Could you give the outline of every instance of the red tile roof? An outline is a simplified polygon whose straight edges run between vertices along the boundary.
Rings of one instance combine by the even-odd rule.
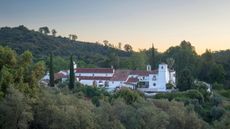
[[[76,77],[80,79],[78,80],[109,80],[112,78],[110,77],[104,77],[90,76],[78,76]]]
[[[80,73],[113,73],[113,69],[111,68],[77,68],[76,67],[75,72]]]
[[[158,72],[158,70],[151,71],[139,70],[132,70],[130,73],[130,75],[135,75],[144,76],[148,76],[150,74],[157,74]]]
[[[132,78],[132,77],[128,79],[127,82],[130,83],[135,83],[139,81],[139,79],[137,78]]]
[[[113,76],[110,80],[113,81],[126,81],[130,72],[130,70],[116,70],[116,71]]]
[[[65,74],[61,73],[55,73],[54,76],[54,80],[57,80],[62,78],[66,78],[67,76]]]

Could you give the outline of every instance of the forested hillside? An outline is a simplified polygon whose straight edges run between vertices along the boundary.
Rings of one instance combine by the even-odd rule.
[[[140,93],[136,91],[128,89],[122,89],[111,94],[100,88],[89,86],[84,86],[77,82],[75,84],[74,89],[68,89],[66,82],[55,87],[46,87],[39,83],[40,78],[44,75],[45,65],[42,61],[34,63],[32,62],[33,58],[32,53],[27,51],[19,55],[16,52],[9,48],[0,46],[0,128],[3,129],[64,129],[227,129],[230,127],[229,114],[229,91],[220,87],[215,87],[215,90],[213,94],[208,93],[205,86],[201,84],[195,84],[185,91],[165,94],[159,94],[150,98],[146,98]],[[222,90],[227,91],[222,96]]]
[[[19,54],[27,50],[31,51],[36,59],[43,59],[47,57],[51,52],[56,56],[59,56],[63,58],[69,58],[70,54],[75,55],[76,59],[84,61],[87,64],[93,64],[97,66],[103,66],[108,59],[108,56],[114,53],[117,54],[114,56],[123,57],[129,57],[131,53],[114,48],[97,43],[93,43],[77,41],[69,39],[69,38],[58,36],[58,37],[51,35],[47,35],[37,31],[27,29],[27,28],[23,26],[18,26],[20,27],[9,28],[11,27],[4,27],[0,29],[0,45],[5,46],[7,46],[15,50]]]
[[[0,33],[0,129],[56,129],[60,128],[67,129],[103,128],[130,129],[196,129],[228,129],[230,125],[229,121],[230,113],[230,50],[220,51],[215,52],[208,50],[204,53],[200,55],[197,54],[194,46],[188,41],[183,41],[177,46],[171,47],[161,54],[158,50],[153,46],[147,50],[142,50],[138,52],[132,51],[129,46],[126,52],[113,47],[112,45],[102,45],[94,43],[85,43],[71,40],[67,38],[57,37],[29,30],[23,26],[13,28],[1,28]],[[54,55],[53,62],[53,66],[54,72],[63,69],[69,69],[70,57],[72,54],[79,67],[110,67],[112,64],[115,68],[124,69],[145,69],[146,65],[150,64],[154,70],[161,61],[167,63],[169,68],[176,70],[177,86],[178,92],[163,94],[158,94],[154,97],[146,98],[139,92],[128,89],[123,89],[112,94],[107,92],[102,89],[93,87],[87,87],[75,82],[72,89],[68,89],[68,81],[56,85],[56,87],[45,87],[41,85],[39,81],[47,71],[49,66],[49,60],[47,60],[51,51]],[[207,92],[207,86],[202,83],[197,83],[196,80],[203,81],[211,84],[212,88],[212,92]]]

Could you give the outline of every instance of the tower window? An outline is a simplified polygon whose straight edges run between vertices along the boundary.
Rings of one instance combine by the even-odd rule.
[[[154,82],[156,80],[156,76],[154,74],[153,78]]]

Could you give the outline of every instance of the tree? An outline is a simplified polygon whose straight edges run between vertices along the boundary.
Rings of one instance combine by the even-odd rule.
[[[150,64],[153,70],[154,69],[156,68],[156,62],[155,55],[155,51],[154,44],[152,44],[151,52],[150,59]]]
[[[4,65],[7,65],[8,67],[12,67],[16,65],[17,60],[16,57],[16,52],[11,49],[12,48],[4,47],[0,46],[0,70],[2,69]]]
[[[78,40],[78,36],[76,34],[72,34],[72,40],[76,41],[77,38]]]
[[[75,75],[74,68],[73,59],[73,55],[71,55],[70,60],[70,68],[69,81],[69,88],[71,91],[74,87],[75,83]]]
[[[132,51],[132,46],[128,44],[125,44],[124,46],[124,50],[128,52],[132,52],[133,50]]]
[[[122,43],[120,41],[118,44],[118,48],[121,49],[122,49]]]
[[[199,70],[199,79],[205,81],[209,83],[213,83],[217,82],[219,83],[223,83],[225,79],[224,80],[225,76],[225,71],[223,67],[223,65],[219,64],[218,65],[214,59],[213,54],[210,50],[206,50],[206,51],[203,55],[202,53],[201,60],[201,66]]]
[[[108,46],[109,42],[108,40],[104,40],[104,42],[103,40],[104,46]]]
[[[49,68],[49,72],[50,80],[49,85],[52,87],[54,87],[54,76],[53,63],[53,55],[51,52],[50,57]]]
[[[192,85],[193,85],[194,81],[193,77],[189,69],[185,68],[184,71],[183,69],[180,75],[178,81],[177,86],[181,92],[182,91],[183,91],[191,89]]]
[[[140,53],[136,52],[133,52],[130,58],[130,59],[132,63],[132,69],[138,70],[142,70],[145,69],[146,63],[146,56],[144,52],[138,52]]]
[[[28,128],[29,124],[33,119],[32,109],[28,102],[26,98],[22,93],[12,87],[8,89],[8,94],[3,100],[0,104],[0,128],[3,129],[24,129]]]
[[[108,58],[106,62],[108,63],[105,63],[109,65],[107,67],[113,66],[115,69],[119,68],[120,63],[120,59],[119,56],[118,56],[114,53],[110,53]]]
[[[48,27],[46,25],[45,27],[41,27],[39,28],[39,32],[45,34],[46,35],[50,33],[50,31]]]
[[[69,39],[72,40],[77,41],[75,40],[79,37],[75,34],[69,34]]]
[[[55,37],[57,32],[55,29],[52,29],[51,31],[53,36]]]
[[[166,60],[168,58],[173,58],[175,61],[174,67],[177,75],[175,76],[179,77],[182,70],[186,68],[188,68],[190,69],[193,76],[197,76],[198,72],[198,68],[199,64],[200,63],[199,58],[196,52],[195,53],[195,49],[191,44],[191,43],[186,41],[182,41],[179,46],[171,47],[163,53],[162,60]]]
[[[7,89],[8,87],[9,89],[9,87],[13,82],[13,76],[10,72],[10,69],[4,66],[1,70],[0,73],[0,91],[3,91],[1,92],[6,93]]]
[[[167,58],[166,60],[168,67],[168,68],[173,69],[173,64],[174,66],[175,60],[172,58]]]

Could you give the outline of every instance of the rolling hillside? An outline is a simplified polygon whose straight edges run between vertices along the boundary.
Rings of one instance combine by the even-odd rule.
[[[0,29],[0,45],[5,46],[7,46],[15,50],[19,54],[26,50],[30,50],[36,58],[45,58],[51,51],[56,56],[60,56],[66,58],[70,56],[72,54],[78,59],[85,61],[86,63],[93,64],[97,63],[96,65],[100,66],[101,64],[99,63],[105,62],[109,55],[112,53],[120,57],[129,57],[130,53],[114,48],[109,47],[105,47],[104,45],[96,43],[83,42],[79,41],[74,41],[69,39],[65,37],[56,37],[49,35],[45,35],[39,32],[32,30],[30,30],[23,26],[18,26],[20,27],[9,28],[11,27],[4,27]]]

